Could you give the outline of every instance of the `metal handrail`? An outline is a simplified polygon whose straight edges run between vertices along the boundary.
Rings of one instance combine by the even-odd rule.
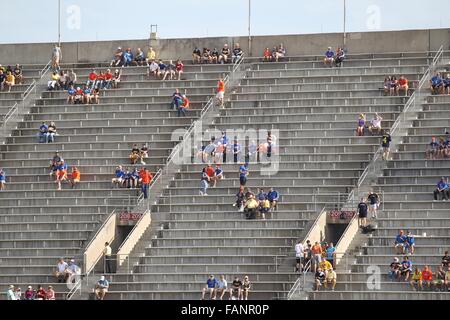
[[[41,79],[42,77],[50,68],[52,60],[48,60],[50,61],[44,66],[44,68],[39,71],[39,75]]]
[[[300,291],[300,288],[305,289],[306,285],[306,277],[307,273],[311,270],[312,263],[312,259],[310,259],[305,265],[302,272],[302,278],[298,277],[298,278],[290,290],[287,295],[287,299],[290,300],[291,300],[293,295],[298,291]],[[300,287],[302,283],[303,285],[304,286]]]

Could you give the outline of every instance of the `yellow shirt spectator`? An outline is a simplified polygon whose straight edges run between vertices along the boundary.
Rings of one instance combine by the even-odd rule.
[[[332,280],[337,278],[336,272],[333,270],[329,271],[326,275],[326,279],[328,280]]]
[[[13,85],[15,84],[15,79],[14,75],[11,74],[11,73],[8,73],[7,77],[6,75],[6,82],[7,82]]]
[[[250,209],[253,209],[258,207],[258,202],[253,198],[252,198],[248,200],[246,204],[246,207]]]
[[[60,75],[58,73],[54,73],[53,75],[52,73],[51,79],[54,81],[58,81],[60,79]]]
[[[156,53],[153,49],[149,49],[147,54],[147,58],[149,61],[157,59],[156,58]]]
[[[422,280],[422,272],[420,271],[419,270],[417,274],[416,271],[412,276],[412,280]]]
[[[262,207],[264,208],[268,208],[266,209],[270,208],[270,204],[269,200],[265,199],[267,200],[263,200],[262,203]]]
[[[332,266],[330,262],[326,260],[322,260],[319,264],[319,267],[323,270],[328,270],[332,269]]]

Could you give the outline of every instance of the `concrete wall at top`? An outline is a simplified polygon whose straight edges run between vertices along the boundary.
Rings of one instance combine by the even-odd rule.
[[[348,53],[373,53],[419,51],[435,51],[443,44],[445,49],[450,49],[450,29],[434,29],[430,30],[418,30],[348,33],[346,46]],[[261,56],[265,46],[270,48],[282,42],[287,49],[289,55],[299,55],[322,54],[328,46],[336,47],[343,44],[343,33],[328,33],[326,34],[291,35],[257,36],[252,37],[251,56]],[[134,50],[139,46],[146,52],[149,46],[149,40],[119,40],[115,41],[77,42],[62,43],[63,62],[91,62],[106,61],[112,59],[112,52],[119,46],[125,48],[130,47]],[[248,37],[225,37],[152,40],[151,45],[156,49],[158,57],[165,59],[190,59],[192,51],[195,46],[221,49],[224,43],[232,44],[239,42],[244,52],[248,53],[249,44]],[[0,63],[4,65],[19,63],[25,64],[49,62],[52,43],[35,43],[33,44],[6,44],[0,45]]]

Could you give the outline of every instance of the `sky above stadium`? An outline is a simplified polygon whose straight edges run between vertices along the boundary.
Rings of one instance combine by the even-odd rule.
[[[151,24],[158,24],[158,38],[177,38],[248,35],[248,0],[166,0],[162,1],[144,0],[61,0],[61,42],[82,41],[136,39],[144,39],[149,37]],[[300,34],[330,32],[343,32],[343,0],[324,0],[316,1],[294,0],[251,0],[251,35],[287,34]],[[348,32],[379,31],[413,29],[444,28],[450,27],[450,0],[439,1],[439,8],[423,0],[347,0],[347,19],[346,28]],[[0,43],[56,42],[58,38],[58,0],[0,0],[3,15],[0,21]]]

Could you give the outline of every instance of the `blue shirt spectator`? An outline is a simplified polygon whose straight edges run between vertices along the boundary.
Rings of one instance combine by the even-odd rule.
[[[269,201],[278,201],[279,197],[279,193],[275,190],[273,189],[268,193],[267,197]]]
[[[262,189],[257,195],[257,199],[260,201],[266,200],[268,196],[267,193],[265,193]]]
[[[449,187],[448,183],[443,179],[441,179],[437,185],[438,189],[443,190],[447,190]]]
[[[442,84],[442,79],[438,73],[437,75],[436,75],[431,78],[431,82],[433,86],[437,86]]]
[[[208,278],[207,282],[205,283],[207,283],[207,287],[210,288],[215,288],[217,284],[217,280],[213,277],[209,277],[211,278]]]
[[[335,55],[335,54],[331,49],[330,47],[325,53],[325,57],[329,58],[333,58]]]
[[[245,164],[240,166],[239,173],[240,171],[240,177],[246,177],[248,173],[248,165],[247,163]]]

